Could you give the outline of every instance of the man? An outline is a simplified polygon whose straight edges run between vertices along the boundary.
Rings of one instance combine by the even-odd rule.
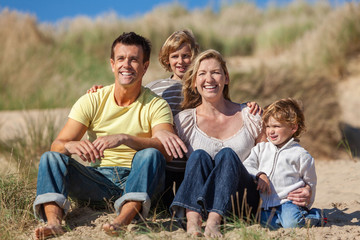
[[[34,211],[36,216],[46,221],[48,225],[35,229],[35,235],[37,239],[64,233],[61,224],[62,219],[69,209],[70,204],[67,198],[68,196],[95,204],[108,200],[116,200],[114,205],[118,215],[113,222],[104,225],[103,229],[108,232],[116,231],[119,227],[129,224],[138,212],[146,216],[150,207],[150,198],[163,186],[165,162],[164,156],[168,156],[159,140],[153,136],[158,132],[165,130],[173,132],[171,111],[167,103],[149,90],[142,87],[142,78],[148,68],[151,48],[148,40],[130,31],[121,35],[112,43],[110,64],[115,77],[115,83],[102,89],[96,93],[84,95],[75,104],[70,112],[68,121],[51,146],[51,152],[47,152],[41,157],[39,168],[37,187],[37,196],[34,203]],[[74,160],[70,155],[78,155],[83,161],[91,162],[91,167],[86,167]],[[81,140],[86,131],[88,131],[89,140]]]

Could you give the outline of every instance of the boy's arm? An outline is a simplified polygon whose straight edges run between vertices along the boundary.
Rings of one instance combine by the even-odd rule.
[[[259,153],[257,150],[258,146],[256,146],[252,148],[250,154],[247,158],[243,163],[243,164],[247,170],[252,176],[255,179],[257,175],[260,171],[259,170]]]
[[[307,205],[309,208],[312,205],[315,199],[316,191],[317,177],[315,167],[315,161],[313,157],[308,153],[302,157],[301,174],[304,181],[310,192],[310,198]]]
[[[258,190],[262,193],[263,193],[271,194],[270,181],[267,176],[264,172],[260,172],[256,175],[257,183],[257,190]]]
[[[302,155],[300,159],[300,173],[303,178],[303,181],[306,183],[305,187],[299,188],[289,193],[287,199],[292,200],[294,204],[300,206],[310,208],[313,203],[315,198],[316,190],[316,184],[317,180],[314,162],[314,160],[309,153],[305,153],[307,154]]]

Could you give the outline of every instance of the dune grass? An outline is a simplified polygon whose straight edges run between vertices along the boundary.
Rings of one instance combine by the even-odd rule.
[[[309,150],[316,150],[315,156],[332,154],[340,138],[337,97],[335,91],[337,83],[348,74],[347,69],[348,59],[360,53],[360,3],[353,2],[333,7],[326,1],[309,2],[298,0],[282,6],[270,5],[264,9],[260,9],[250,2],[242,2],[223,3],[219,11],[215,12],[210,8],[188,11],[178,3],[161,6],[142,16],[126,19],[120,17],[111,12],[93,19],[82,17],[65,20],[55,25],[38,24],[35,17],[4,9],[0,14],[0,34],[8,37],[0,39],[0,59],[4,60],[0,66],[0,110],[70,107],[90,87],[95,83],[105,85],[113,82],[113,76],[109,64],[110,46],[112,40],[124,31],[135,31],[149,38],[153,46],[150,68],[145,76],[144,83],[169,76],[160,66],[157,60],[157,54],[164,41],[173,31],[188,28],[193,31],[202,49],[214,48],[224,54],[226,58],[244,56],[261,59],[269,64],[261,64],[244,74],[235,67],[231,69],[232,81],[232,97],[234,101],[256,100],[263,106],[281,97],[293,97],[303,100],[309,129],[304,142],[314,137],[320,145]],[[276,59],[285,59],[281,63]]]

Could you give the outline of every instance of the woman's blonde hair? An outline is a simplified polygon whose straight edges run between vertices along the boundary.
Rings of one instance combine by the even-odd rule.
[[[195,86],[196,77],[200,66],[201,62],[206,59],[216,59],[220,63],[223,70],[225,74],[226,78],[230,79],[229,78],[228,70],[226,66],[226,62],[222,56],[217,50],[210,49],[201,53],[197,56],[189,67],[185,74],[183,78],[184,85],[183,86],[183,92],[184,98],[181,106],[183,110],[189,108],[194,108],[198,106],[202,103],[202,97],[198,92]],[[229,86],[228,84],[224,86],[223,95],[225,99],[230,100],[229,93]]]
[[[195,39],[195,38],[191,30],[179,30],[181,31],[177,31],[170,35],[161,48],[159,54],[159,61],[162,66],[168,71],[170,72],[172,71],[170,66],[169,59],[170,54],[176,51],[179,47],[185,43],[189,44],[190,45],[191,53],[192,53],[191,60],[193,60],[197,55],[199,51],[199,46]]]
[[[264,125],[268,122],[270,117],[272,117],[279,122],[285,123],[291,125],[297,125],[298,127],[297,131],[294,133],[293,137],[298,138],[302,132],[306,130],[305,123],[305,118],[303,113],[302,106],[301,102],[291,98],[282,99],[275,102],[266,107],[265,108],[262,117]]]

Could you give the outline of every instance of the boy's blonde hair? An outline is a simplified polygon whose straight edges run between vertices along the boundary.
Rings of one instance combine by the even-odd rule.
[[[161,48],[159,54],[159,61],[162,66],[168,71],[170,72],[172,71],[170,66],[169,59],[169,55],[177,50],[181,45],[185,43],[189,44],[191,51],[192,54],[191,59],[192,60],[196,57],[199,51],[199,46],[195,39],[195,38],[191,30],[179,30],[181,31],[177,31],[170,35]]]
[[[266,124],[269,120],[270,117],[272,117],[279,122],[288,124],[293,125],[297,125],[298,127],[297,131],[293,135],[294,138],[298,138],[302,132],[306,131],[305,122],[305,118],[303,113],[302,106],[301,102],[291,98],[282,99],[275,102],[265,107],[264,112],[262,116],[263,123]]]

